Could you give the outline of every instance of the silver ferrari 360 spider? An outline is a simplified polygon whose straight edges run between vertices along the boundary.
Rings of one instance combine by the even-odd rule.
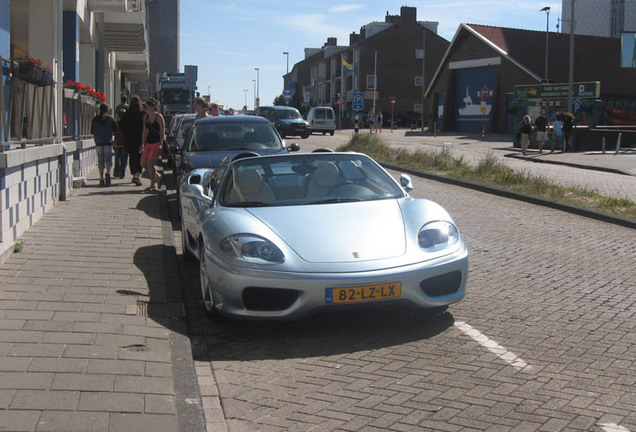
[[[214,169],[197,169],[190,172],[181,187],[182,233],[184,257],[199,260],[201,290],[205,309],[210,316],[226,315],[236,317],[271,319],[297,318],[324,308],[368,307],[372,304],[414,305],[420,308],[442,310],[464,297],[468,268],[468,253],[453,219],[441,206],[429,200],[412,198],[408,193],[412,188],[411,178],[403,174],[398,182],[368,156],[356,153],[321,152],[275,156],[247,157],[225,162]]]

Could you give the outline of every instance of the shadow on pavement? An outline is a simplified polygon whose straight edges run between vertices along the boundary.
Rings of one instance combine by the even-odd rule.
[[[437,315],[422,310],[398,308],[373,308],[354,311],[332,311],[320,312],[301,321],[285,322],[266,322],[232,321],[217,323],[208,322],[204,331],[209,349],[208,360],[236,360],[243,361],[254,360],[317,357],[371,350],[429,339],[441,334],[454,324],[454,317],[448,312]]]

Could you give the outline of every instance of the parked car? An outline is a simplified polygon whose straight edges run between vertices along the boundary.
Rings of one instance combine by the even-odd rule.
[[[256,115],[267,118],[275,127],[282,138],[289,136],[299,136],[306,139],[311,133],[309,124],[302,116],[296,108],[287,106],[259,106],[256,111]]]
[[[287,147],[274,128],[266,119],[255,116],[219,116],[217,117],[208,117],[196,120],[185,139],[182,147],[176,150],[178,164],[175,169],[178,185],[182,183],[190,171],[197,168],[214,168],[226,157],[232,158],[242,153],[248,153],[265,155],[274,154],[285,154],[299,149],[298,143]]]
[[[336,127],[336,117],[334,111],[331,107],[312,107],[307,116],[307,120],[310,126],[312,133],[316,132],[324,135],[329,132],[332,137],[334,135]]]
[[[179,150],[183,145],[186,136],[195,121],[195,114],[180,114],[176,116],[175,123],[166,135],[167,152],[169,160],[175,168],[179,165],[179,158],[180,154]]]
[[[397,117],[397,124],[402,127],[415,127],[416,123],[421,119],[421,113],[414,111],[404,111],[399,113]]]
[[[354,153],[315,152],[273,156],[249,157],[223,163],[215,169],[198,169],[190,172],[181,186],[183,257],[199,260],[201,290],[205,311],[214,318],[224,315],[236,317],[266,319],[284,319],[301,317],[321,309],[337,309],[383,305],[408,305],[440,311],[463,298],[468,271],[468,253],[453,219],[441,206],[429,200],[412,198],[407,191],[412,189],[411,178],[402,174],[399,183],[367,155]]]

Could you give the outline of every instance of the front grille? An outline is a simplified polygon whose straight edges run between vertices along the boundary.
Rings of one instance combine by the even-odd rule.
[[[244,307],[249,310],[258,311],[278,311],[288,309],[297,299],[299,295],[298,291],[286,289],[252,287],[248,287],[243,290],[243,295],[242,295]]]
[[[421,280],[420,287],[425,294],[430,297],[436,297],[453,294],[457,292],[461,286],[462,280],[462,273],[459,271],[454,271],[452,272],[429,278],[422,281]]]

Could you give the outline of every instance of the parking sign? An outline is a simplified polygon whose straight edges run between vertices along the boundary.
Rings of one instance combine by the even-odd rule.
[[[354,92],[353,95],[353,106],[352,106],[354,110],[363,110],[364,104],[364,100],[363,93],[361,92]]]

